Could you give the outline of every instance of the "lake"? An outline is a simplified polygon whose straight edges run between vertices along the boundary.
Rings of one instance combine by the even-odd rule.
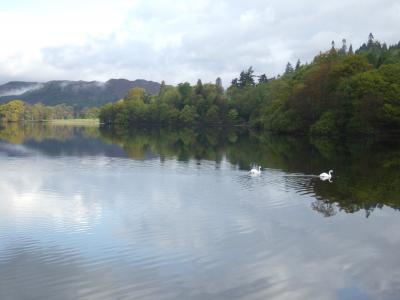
[[[202,130],[133,129],[60,126],[29,124],[23,126],[9,124],[0,128],[0,299],[323,299],[400,299],[400,143],[392,140],[378,141],[362,139],[348,143],[344,141],[314,140],[303,137],[274,136],[241,130],[214,129]],[[334,169],[332,182],[322,181],[315,175]],[[263,169],[261,176],[249,176],[248,171],[253,164],[259,164]]]

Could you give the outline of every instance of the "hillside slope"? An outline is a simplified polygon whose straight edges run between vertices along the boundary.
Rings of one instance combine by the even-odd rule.
[[[43,83],[31,82],[10,82],[0,86],[0,104],[13,99],[19,99],[31,104],[40,102],[46,105],[55,105],[63,103],[79,107],[84,107],[99,106],[109,102],[114,102],[124,97],[129,90],[136,87],[144,88],[148,94],[154,94],[158,92],[160,87],[159,83],[140,79],[132,81],[124,79],[111,79],[106,82],[93,81],[89,82],[85,81],[51,81]]]

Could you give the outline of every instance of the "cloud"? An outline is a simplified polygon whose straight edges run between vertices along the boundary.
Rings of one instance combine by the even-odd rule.
[[[0,12],[0,33],[4,43],[10,46],[0,49],[0,80],[21,79],[38,80],[63,79],[105,80],[110,78],[123,77],[130,79],[142,78],[173,83],[184,81],[194,82],[199,78],[210,82],[220,75],[226,84],[244,68],[253,66],[257,73],[266,73],[271,76],[281,73],[289,60],[293,63],[299,58],[304,62],[312,60],[313,56],[320,51],[329,48],[331,40],[336,40],[338,45],[344,37],[357,48],[372,31],[377,38],[392,43],[400,41],[397,29],[400,25],[400,4],[393,0],[365,0],[361,8],[357,0],[339,1],[327,3],[313,0],[299,2],[294,0],[268,1],[255,0],[248,3],[241,1],[200,1],[192,2],[180,0],[170,1],[155,0],[151,1],[87,1],[83,6],[75,0],[56,4],[42,0],[39,7],[33,6],[28,10],[22,10],[17,7],[8,7]]]

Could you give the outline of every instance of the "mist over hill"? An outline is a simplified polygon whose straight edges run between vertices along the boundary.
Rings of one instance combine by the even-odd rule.
[[[12,82],[5,83],[7,84],[0,85],[0,96],[1,98],[9,96],[17,96],[25,93],[29,91],[32,91],[43,86],[43,84],[36,82],[10,81]]]
[[[109,102],[114,102],[124,97],[130,88],[139,87],[144,88],[148,94],[154,94],[158,92],[160,87],[159,83],[140,79],[132,81],[124,79],[111,79],[106,82],[92,81],[68,81],[64,80],[58,81],[51,81],[42,83],[38,82],[29,82],[15,81],[0,85],[0,104],[15,99],[19,99],[31,104],[39,103],[40,102],[46,105],[55,105],[63,103],[77,107],[86,107],[99,106]]]

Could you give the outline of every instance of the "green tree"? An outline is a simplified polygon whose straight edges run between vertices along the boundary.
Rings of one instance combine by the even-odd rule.
[[[216,80],[215,84],[217,89],[217,91],[220,95],[221,94],[224,92],[224,89],[222,85],[222,81],[220,77],[219,76]]]
[[[286,66],[284,74],[287,75],[292,74],[294,70],[293,67],[289,61]]]
[[[266,74],[263,74],[259,76],[258,83],[261,84],[268,82],[268,78],[267,78]]]
[[[202,95],[203,93],[203,85],[201,79],[198,79],[195,89],[195,93],[198,95]]]
[[[0,107],[0,119],[4,122],[16,122],[23,121],[25,112],[26,106],[24,102],[20,100],[13,100],[1,106]]]
[[[301,65],[300,59],[298,59],[295,66],[295,71],[298,71],[300,69]]]
[[[85,119],[95,119],[99,118],[100,110],[98,107],[89,107],[85,108],[81,111],[80,116],[81,117]]]
[[[346,55],[347,51],[347,43],[346,39],[343,38],[342,41],[342,46],[338,52],[341,55]]]
[[[220,123],[219,112],[219,110],[217,106],[215,105],[211,105],[207,111],[205,118],[206,118],[206,122],[212,124]]]
[[[353,48],[352,44],[350,44],[348,52],[349,55],[353,55],[354,54],[353,49]]]
[[[238,80],[237,79],[237,84],[239,88],[244,88],[247,86],[254,86],[255,84],[254,77],[254,71],[252,67],[249,67],[246,71],[242,71]]]
[[[180,113],[179,117],[180,121],[186,125],[193,125],[196,123],[198,116],[195,108],[189,105],[185,105],[185,106]]]
[[[368,37],[368,41],[367,46],[369,48],[373,47],[375,43],[375,41],[374,37],[372,33],[370,33]]]

